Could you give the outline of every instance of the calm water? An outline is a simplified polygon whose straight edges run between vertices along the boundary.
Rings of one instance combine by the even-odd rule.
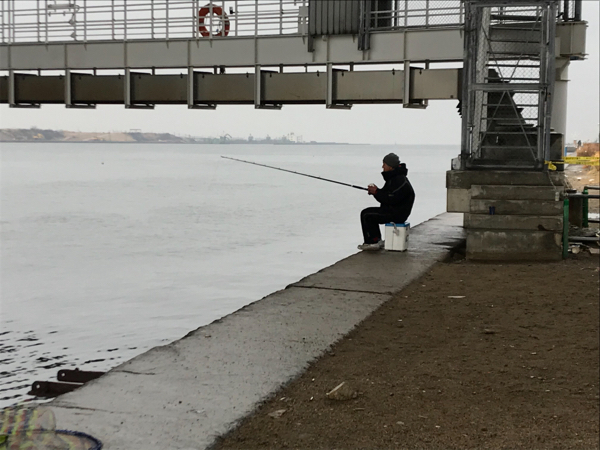
[[[445,172],[460,149],[456,147],[269,145],[9,144],[1,146],[1,210],[0,407],[31,398],[25,394],[35,380],[55,380],[58,369],[107,370],[152,347],[173,341],[202,326],[351,254],[362,240],[358,216],[361,208],[377,204],[366,192],[304,177],[222,159],[221,154],[364,186],[372,182],[382,186],[380,170],[382,156],[393,150],[409,167],[409,176],[418,197],[410,222],[413,226],[445,210]]]

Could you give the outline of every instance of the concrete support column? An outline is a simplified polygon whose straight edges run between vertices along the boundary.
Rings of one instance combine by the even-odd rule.
[[[570,62],[568,58],[556,58],[556,74],[552,110],[551,127],[554,131],[554,132],[563,134],[565,144],[566,142],[567,116],[568,84],[568,70]]]

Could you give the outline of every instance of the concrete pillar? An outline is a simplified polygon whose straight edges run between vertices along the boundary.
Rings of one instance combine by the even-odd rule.
[[[554,95],[552,109],[551,127],[554,131],[554,132],[563,134],[564,138],[564,142],[566,142],[567,114],[568,86],[568,70],[570,62],[568,58],[556,58],[556,73]]]

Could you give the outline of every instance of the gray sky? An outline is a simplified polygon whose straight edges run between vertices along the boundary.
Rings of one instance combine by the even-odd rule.
[[[5,105],[0,105],[0,128],[28,128],[33,127],[83,131],[127,131],[131,129],[140,129],[147,132],[166,132],[197,136],[216,136],[227,133],[235,137],[246,137],[250,134],[256,137],[278,137],[292,132],[308,140],[382,144],[460,144],[460,118],[456,109],[457,101],[431,101],[426,110],[403,109],[401,105],[354,105],[351,110],[328,110],[323,106],[284,106],[281,111],[265,110],[256,110],[251,106],[219,106],[215,111],[205,110],[189,110],[184,106],[157,106],[155,110],[126,110],[123,106],[101,105],[95,110],[68,109],[59,105],[45,105],[40,109],[10,109]],[[587,60],[571,62],[569,73],[569,89],[567,142],[577,139],[584,141],[594,141],[598,138],[600,118],[599,35],[599,0],[585,0],[583,4],[583,18],[589,22],[587,33]]]

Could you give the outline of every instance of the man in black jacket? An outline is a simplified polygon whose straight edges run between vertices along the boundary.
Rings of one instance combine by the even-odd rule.
[[[383,158],[382,175],[386,184],[380,189],[373,184],[368,186],[368,193],[373,196],[381,205],[364,209],[361,213],[361,222],[364,239],[364,244],[357,246],[361,250],[378,250],[383,247],[379,225],[391,222],[400,224],[406,222],[411,212],[415,198],[414,190],[406,176],[408,171],[405,164],[401,164],[398,156],[391,152]]]

